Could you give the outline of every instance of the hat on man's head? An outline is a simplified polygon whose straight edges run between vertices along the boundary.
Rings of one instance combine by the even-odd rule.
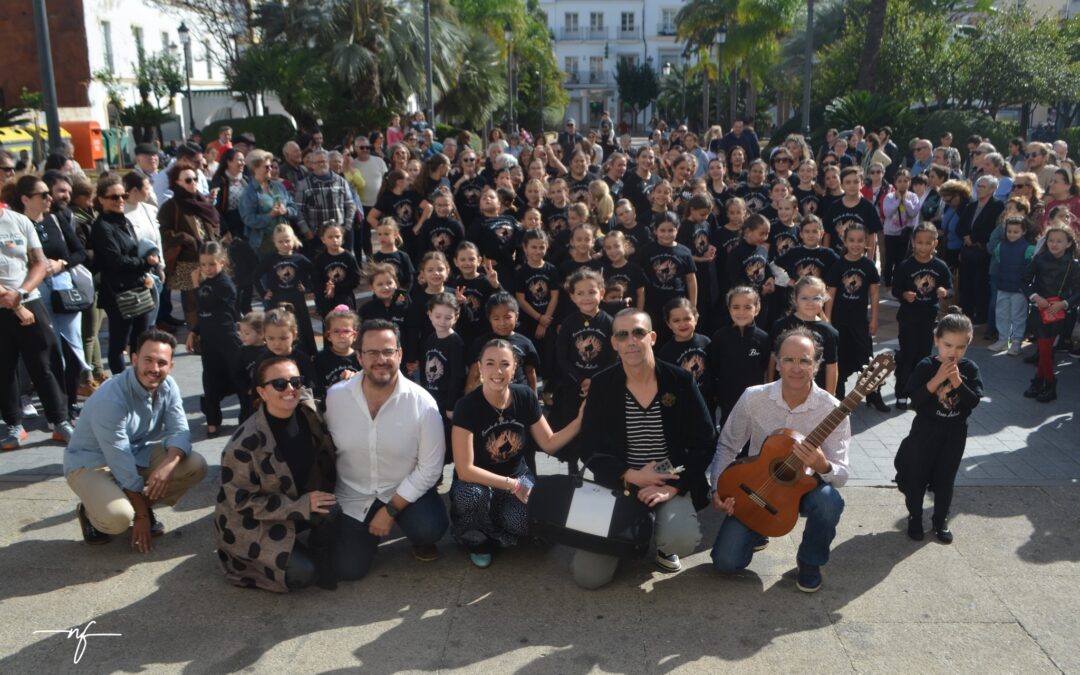
[[[233,143],[244,143],[250,145],[254,147],[256,144],[254,136],[250,132],[245,132],[240,134],[234,139]]]
[[[140,143],[135,146],[134,151],[136,155],[155,155],[159,153],[158,148],[154,144],[143,142],[145,143]]]
[[[565,123],[567,126],[571,125],[575,125],[576,127],[576,122],[574,118],[568,118]]]

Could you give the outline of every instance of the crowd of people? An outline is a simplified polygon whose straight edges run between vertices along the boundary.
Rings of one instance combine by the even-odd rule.
[[[173,503],[205,476],[171,371],[178,334],[202,362],[201,409],[209,438],[225,425],[222,402],[234,393],[240,402],[236,429],[225,448],[214,522],[222,568],[231,583],[281,591],[363,577],[395,521],[410,539],[417,560],[431,561],[447,529],[479,568],[529,533],[526,504],[537,479],[535,450],[542,450],[641,500],[657,514],[656,564],[673,572],[700,541],[696,512],[710,503],[730,515],[733,505],[711,493],[721,470],[780,426],[809,433],[844,398],[847,382],[873,355],[885,291],[899,303],[895,407],[917,411],[911,432],[895,460],[913,539],[923,539],[922,501],[928,488],[936,494],[932,524],[938,541],[952,542],[948,504],[966,438],[966,420],[983,392],[978,367],[964,355],[980,325],[991,350],[1018,356],[1029,339],[1036,371],[1025,396],[1044,403],[1056,399],[1055,349],[1080,354],[1072,339],[1080,296],[1080,185],[1066,146],[1013,139],[1004,153],[977,135],[957,149],[950,134],[897,146],[891,129],[830,131],[816,153],[799,134],[761,145],[749,119],[698,134],[659,123],[642,145],[604,123],[582,136],[572,118],[557,135],[502,132],[443,138],[418,114],[327,149],[323,132],[300,133],[273,154],[225,126],[205,148],[195,135],[167,156],[154,144],[138,144],[133,171],[103,173],[93,186],[70,158],[50,158],[48,170],[16,172],[15,160],[0,151],[4,267],[0,272],[4,451],[21,447],[25,393],[35,391],[60,443],[85,541],[102,544],[131,528],[133,548],[146,552],[164,529],[152,506]],[[850,427],[845,421],[821,447],[800,443],[794,452],[820,483],[802,502],[808,525],[798,554],[800,590],[817,591],[842,509]],[[729,516],[713,547],[714,566],[723,573],[742,569],[769,541]],[[615,575],[619,558],[578,551],[572,575],[583,588],[601,587]],[[446,463],[454,465],[448,511],[436,491]],[[881,392],[870,392],[867,404],[889,413]],[[107,320],[106,363],[98,334]],[[682,471],[656,471],[668,459]]]

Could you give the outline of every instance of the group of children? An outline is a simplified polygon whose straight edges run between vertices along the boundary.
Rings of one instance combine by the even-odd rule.
[[[387,214],[375,220],[372,261],[362,270],[354,254],[343,248],[344,228],[331,222],[318,233],[324,248],[312,261],[302,255],[290,225],[279,225],[273,235],[275,251],[260,262],[256,287],[268,310],[240,315],[223,248],[209,243],[200,256],[199,325],[187,345],[203,354],[203,408],[211,436],[221,427],[221,399],[233,391],[240,396],[242,417],[250,413],[251,374],[261,360],[275,354],[293,356],[318,399],[333,385],[361,371],[355,341],[362,319],[391,320],[402,333],[403,372],[426,388],[437,402],[449,435],[455,402],[479,384],[477,361],[481,346],[494,337],[508,340],[518,361],[514,381],[542,391],[554,430],[572,422],[594,374],[616,361],[611,341],[613,315],[629,305],[647,310],[658,334],[658,356],[692,372],[717,422],[722,425],[744,389],[776,378],[772,341],[786,329],[803,325],[820,337],[825,353],[817,384],[842,399],[845,381],[870,359],[878,326],[881,280],[873,255],[882,223],[873,206],[858,193],[863,181],[858,169],[825,172],[834,190],[815,189],[812,165],[794,188],[785,180],[718,191],[711,180],[689,181],[678,188],[663,180],[651,182],[647,214],[619,195],[622,181],[593,180],[579,202],[569,202],[568,180],[529,180],[521,194],[491,185],[478,186],[475,211],[464,224],[449,190],[438,189],[418,206],[420,217],[406,222]],[[903,467],[914,536],[921,533],[921,489],[932,486],[944,510],[933,519],[939,538],[947,539],[945,485],[955,477],[966,434],[957,430],[979,399],[978,368],[962,356],[971,338],[971,322],[953,313],[938,321],[940,303],[952,293],[950,266],[935,255],[940,233],[931,223],[901,230],[902,259],[890,261],[891,292],[898,302],[897,408],[916,408],[912,439],[943,426],[947,460],[905,452]],[[1025,241],[1026,231],[1007,218],[999,247],[998,304],[1009,309],[998,322],[1003,336],[1020,344],[1029,300],[1051,318],[1080,299],[1075,240],[1070,229],[1051,226],[1037,255]],[[1034,323],[1041,362],[1032,395],[1046,401],[1054,385],[1050,323]],[[310,292],[323,322],[323,349],[319,351],[305,297]],[[354,294],[363,278],[373,292],[370,301],[358,308]],[[888,412],[880,392],[869,394],[867,404]]]

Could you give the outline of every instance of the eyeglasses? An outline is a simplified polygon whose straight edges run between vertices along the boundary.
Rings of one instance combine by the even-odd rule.
[[[464,163],[472,163],[476,161],[476,157],[467,157],[460,160]]]
[[[613,339],[620,342],[624,342],[632,336],[636,340],[642,340],[652,332],[642,327],[638,327],[629,331],[625,330],[616,331],[612,334]]]
[[[3,172],[7,174],[14,174],[15,170],[15,168],[12,164],[12,166],[0,166],[0,172]]]
[[[377,350],[365,350],[360,353],[364,358],[371,359],[376,359],[380,357],[387,359],[394,357],[400,350],[400,348],[387,348],[389,349]]]
[[[797,366],[802,369],[807,370],[813,367],[815,362],[813,359],[806,357],[802,357],[798,358],[786,356],[787,357],[780,357],[779,362],[782,367],[792,368]]]
[[[275,378],[264,382],[262,386],[270,386],[275,390],[279,392],[284,392],[288,386],[295,390],[301,389],[305,384],[305,379],[301,376],[295,376],[288,378]]]
[[[799,302],[824,302],[826,298],[820,295],[816,295],[814,296],[799,296],[798,299]]]
[[[38,192],[27,194],[26,196],[31,198],[35,197],[39,197],[45,199],[51,199],[52,197],[51,193],[47,191]]]
[[[129,197],[128,193],[116,193],[118,194],[105,195],[101,195],[99,198],[109,200],[115,202],[125,200]]]
[[[787,157],[778,157],[773,159],[774,163],[781,163],[779,162],[787,163],[791,163],[792,159]]]
[[[370,144],[366,146],[357,146],[356,149],[358,151],[369,151],[371,148]]]
[[[181,179],[177,182],[179,182],[183,184],[189,184],[187,185],[195,184],[197,181],[194,177],[190,178]]]

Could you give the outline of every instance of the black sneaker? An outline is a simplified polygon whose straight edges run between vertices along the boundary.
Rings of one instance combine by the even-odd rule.
[[[936,525],[934,527],[935,535],[938,541],[943,544],[951,544],[954,539],[953,534],[946,523],[940,526]]]
[[[76,513],[84,541],[88,544],[93,545],[102,545],[111,542],[111,536],[97,530],[91,523],[86,515],[84,506],[80,503],[77,508]]]
[[[157,519],[152,509],[148,509],[150,524],[151,536],[156,538],[164,535],[165,531],[165,525]]]
[[[909,406],[908,399],[904,398],[898,398],[895,403],[895,407],[899,410],[907,410]]]
[[[1045,385],[1045,380],[1042,378],[1037,376],[1031,380],[1030,385],[1022,394],[1025,398],[1035,398],[1040,395]]]
[[[768,537],[762,536],[755,542],[752,549],[754,553],[760,552],[766,549],[769,545],[770,541]]]
[[[910,539],[917,541],[924,541],[925,534],[921,518],[916,518],[912,516],[909,516],[908,521],[907,533]]]

